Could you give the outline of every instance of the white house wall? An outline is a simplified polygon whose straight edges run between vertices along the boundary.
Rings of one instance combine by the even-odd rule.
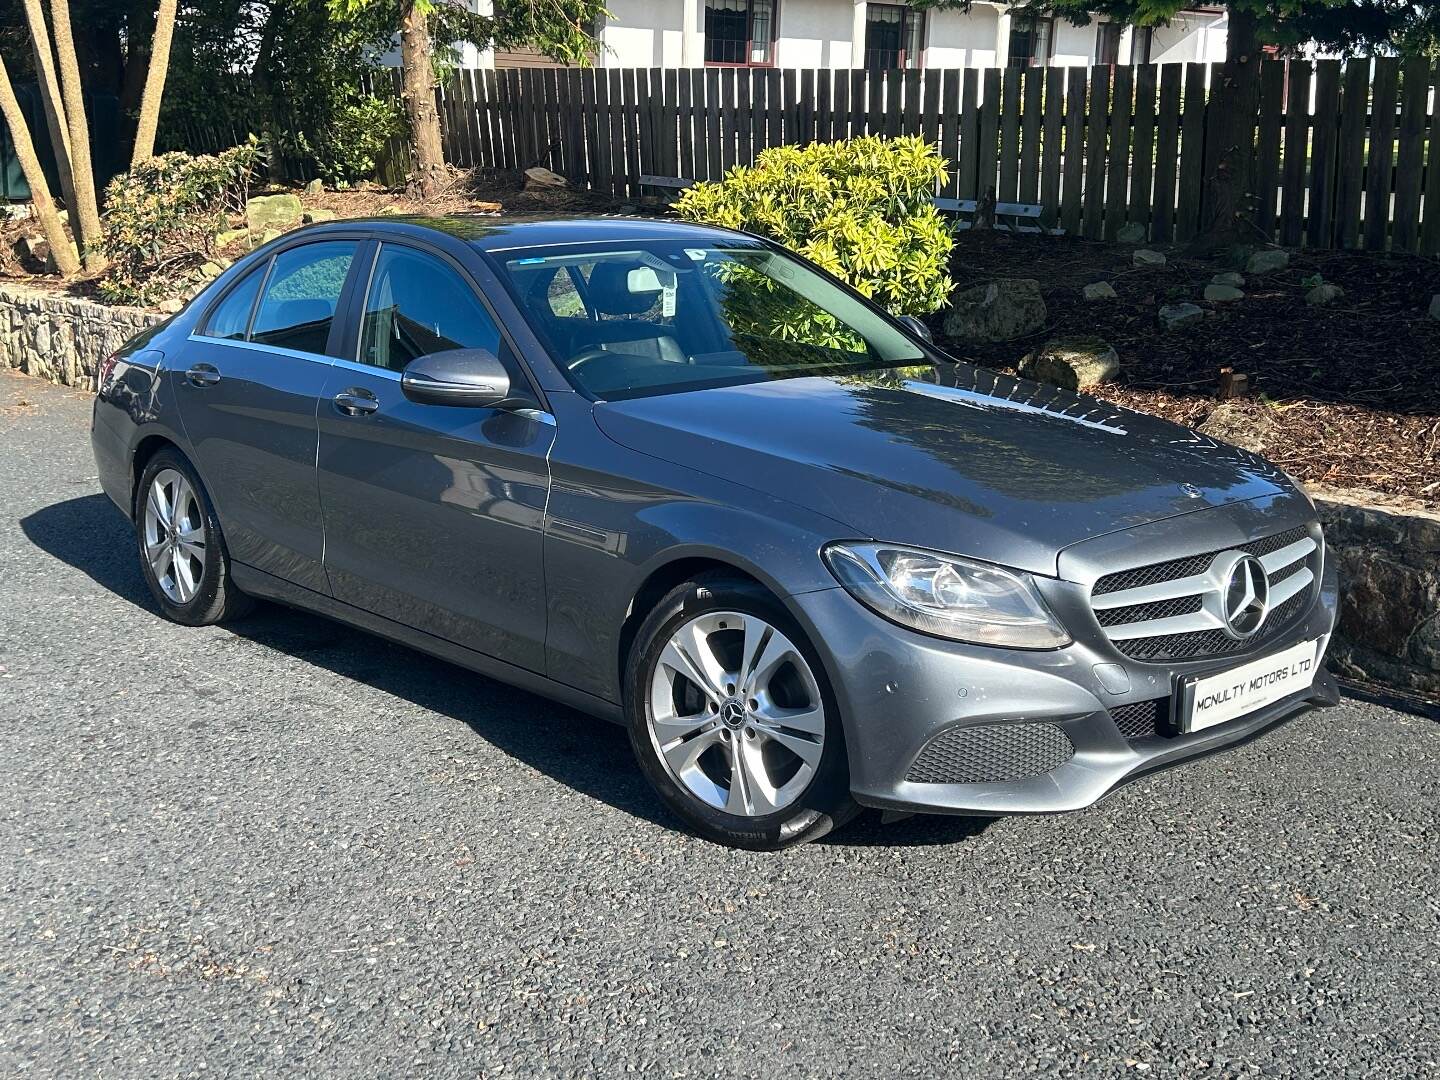
[[[779,32],[777,43],[776,62],[783,67],[844,69],[857,66],[860,59],[854,48],[854,4],[849,0],[781,0]]]
[[[955,10],[932,11],[928,14],[927,41],[923,59],[924,67],[937,68],[989,67],[999,66],[998,42],[1000,14],[995,6],[976,3],[968,13]]]
[[[678,67],[703,65],[704,0],[607,0],[609,15],[600,33],[600,67]],[[779,24],[775,52],[778,67],[848,69],[863,64],[863,0],[778,0]],[[968,11],[938,10],[928,12],[922,61],[925,68],[1002,67],[1007,57],[1010,14],[1005,4],[977,0]],[[1190,11],[1154,31],[1151,52],[1152,63],[1215,62],[1224,60],[1227,22],[1223,9],[1214,12]],[[1079,27],[1057,18],[1054,23],[1051,66],[1086,66],[1094,63],[1099,20]],[[493,66],[493,55],[467,46],[462,49],[463,66]],[[1129,62],[1131,33],[1124,34],[1119,60]],[[472,9],[487,10],[494,0],[466,0]],[[398,54],[385,60],[398,63]]]
[[[599,65],[622,67],[679,67],[684,62],[683,49],[685,0],[608,0],[606,7],[610,14],[601,32],[602,55],[598,59]]]

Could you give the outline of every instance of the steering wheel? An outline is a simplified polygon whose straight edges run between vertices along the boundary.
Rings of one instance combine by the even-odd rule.
[[[569,371],[578,372],[586,365],[600,359],[615,360],[615,354],[597,346],[592,346],[581,351],[567,361],[566,366]]]

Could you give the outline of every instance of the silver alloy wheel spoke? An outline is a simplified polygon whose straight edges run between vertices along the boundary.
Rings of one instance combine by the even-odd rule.
[[[761,617],[732,611],[701,615],[680,626],[663,649],[650,681],[647,715],[652,743],[669,771],[684,790],[704,804],[740,817],[758,817],[787,808],[805,791],[818,768],[824,752],[825,710],[816,678],[804,656],[785,635]]]
[[[201,504],[195,491],[183,475],[172,469],[163,469],[153,478],[146,497],[142,526],[144,553],[156,581],[164,595],[174,603],[185,604],[196,595],[204,575],[207,545]]]

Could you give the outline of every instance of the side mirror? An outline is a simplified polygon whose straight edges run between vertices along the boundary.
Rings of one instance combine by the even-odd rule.
[[[928,344],[933,343],[933,336],[928,326],[920,319],[911,315],[899,315],[896,320],[915,336]]]
[[[455,349],[415,358],[401,373],[401,388],[406,397],[418,403],[473,407],[512,408],[529,406],[535,404],[528,396],[512,393],[510,376],[496,356],[486,349]]]

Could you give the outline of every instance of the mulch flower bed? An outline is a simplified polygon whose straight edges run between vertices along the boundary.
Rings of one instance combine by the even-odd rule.
[[[1116,349],[1122,362],[1119,380],[1093,391],[1100,398],[1196,426],[1216,407],[1221,367],[1248,376],[1249,391],[1237,406],[1268,427],[1263,454],[1301,479],[1345,487],[1363,487],[1440,504],[1440,323],[1426,312],[1434,294],[1440,293],[1440,261],[1407,256],[1325,251],[1291,253],[1290,267],[1268,276],[1246,276],[1244,300],[1210,303],[1201,296],[1215,274],[1236,268],[1166,247],[1165,268],[1134,268],[1133,247],[1058,237],[971,232],[958,235],[951,273],[960,288],[1000,277],[1039,280],[1048,310],[1048,325],[1024,339],[996,344],[944,340],[942,311],[931,320],[939,342],[957,357],[1011,372],[1027,352],[1058,336],[1098,336]],[[1171,330],[1163,328],[1157,314],[1161,305],[1191,302],[1206,310],[1205,319]],[[1344,289],[1344,296],[1323,307],[1305,303],[1316,275]],[[1114,300],[1085,301],[1084,285],[1107,280],[1118,294]]]

